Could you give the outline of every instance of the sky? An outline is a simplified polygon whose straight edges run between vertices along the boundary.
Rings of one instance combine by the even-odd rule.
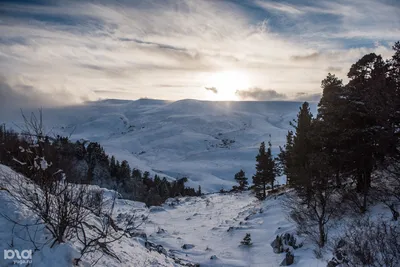
[[[334,73],[345,81],[348,68],[366,53],[374,52],[387,58],[392,55],[391,46],[400,39],[400,0],[290,0],[286,1],[252,0],[91,0],[13,1],[0,1],[0,105],[44,104],[59,105],[109,98],[127,99],[150,98],[173,100],[183,99],[220,100],[301,100],[316,101],[321,93],[320,82],[329,72]]]

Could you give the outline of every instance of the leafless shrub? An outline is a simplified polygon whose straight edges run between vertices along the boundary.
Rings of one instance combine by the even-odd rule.
[[[303,204],[295,192],[289,192],[285,205],[290,212],[290,219],[296,223],[298,233],[306,235],[320,248],[324,247],[328,239],[329,224],[332,218],[338,214],[338,210],[336,190],[334,187],[327,187],[323,189],[321,187],[313,193],[313,198],[310,199],[308,203]]]
[[[390,209],[394,221],[397,221],[400,215],[399,211],[400,205],[400,165],[394,162],[381,173],[385,176],[385,179],[381,179],[380,183],[376,185],[374,192],[374,197]]]
[[[130,214],[123,225],[118,226],[112,218],[116,199],[116,193],[110,201],[105,199],[101,190],[93,190],[89,185],[69,183],[62,169],[56,169],[46,160],[48,151],[45,144],[50,140],[44,135],[41,111],[38,118],[33,114],[29,119],[23,115],[25,123],[23,134],[30,137],[30,142],[27,147],[21,147],[21,153],[25,154],[24,161],[19,161],[29,172],[29,178],[12,172],[0,172],[0,187],[5,188],[13,199],[37,215],[39,219],[38,224],[42,224],[50,233],[52,237],[49,241],[51,247],[67,241],[77,242],[81,255],[75,261],[76,265],[88,254],[96,252],[108,255],[118,260],[117,256],[108,245],[118,240],[128,233],[128,229],[137,228],[146,220],[136,217],[134,211]],[[8,220],[17,224],[15,220],[6,216],[2,216]]]
[[[336,240],[336,243],[342,243],[341,247],[342,255],[345,255],[345,260],[348,266],[359,267],[394,267],[400,265],[400,229],[398,223],[392,223],[382,220],[375,222],[368,220],[358,220],[346,231],[342,237]]]
[[[87,202],[88,206],[87,208],[91,210],[95,215],[100,216],[102,213],[103,211],[105,198],[104,200],[103,190],[99,190],[95,189],[97,190],[91,190],[87,196]]]

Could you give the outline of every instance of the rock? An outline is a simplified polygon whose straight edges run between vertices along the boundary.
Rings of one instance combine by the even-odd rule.
[[[277,254],[282,253],[284,250],[282,242],[282,238],[278,235],[275,239],[271,244],[271,245],[273,248],[273,252]]]
[[[166,210],[162,207],[158,206],[152,206],[151,208],[150,206],[149,212],[153,213],[158,212],[163,212]]]
[[[216,260],[217,258],[217,256],[216,255],[212,255],[210,258],[210,260]]]
[[[344,239],[340,239],[336,246],[336,249],[338,249],[342,248],[346,245],[346,241]]]
[[[150,242],[146,241],[145,243],[145,247],[148,249],[151,247]]]
[[[166,256],[167,252],[163,247],[162,245],[158,245],[156,246],[156,250],[158,253],[165,254]]]
[[[158,234],[162,234],[167,232],[162,228],[158,228],[157,233]]]
[[[294,260],[294,256],[291,252],[287,252],[285,256],[285,258],[280,265],[281,266],[289,266],[293,264]]]
[[[279,241],[278,240],[278,235],[272,243],[271,241],[271,245],[273,248],[277,247]]]
[[[327,265],[327,267],[335,267],[339,265],[341,263],[337,262],[334,258],[333,260],[329,261]]]
[[[289,241],[291,236],[289,233],[285,233],[283,237],[283,238],[285,242],[285,244],[288,244]]]
[[[335,256],[337,260],[342,261],[345,259],[345,256],[343,252],[339,250],[338,249],[335,253]]]
[[[182,249],[191,249],[195,247],[195,245],[191,244],[184,244],[182,247]]]
[[[340,239],[337,243],[335,247],[335,249],[333,253],[334,256],[330,262],[328,262],[328,266],[331,267],[337,266],[348,261],[346,259],[347,254],[345,248],[345,247],[347,244],[347,243],[344,239]]]
[[[143,240],[147,240],[147,236],[146,233],[137,231],[131,231],[133,232],[129,232],[129,235],[132,237],[139,237],[145,239]]]

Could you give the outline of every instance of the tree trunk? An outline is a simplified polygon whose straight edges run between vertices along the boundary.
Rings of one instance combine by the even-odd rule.
[[[392,213],[393,219],[395,221],[397,221],[400,214],[399,213],[396,209],[394,204],[390,204],[389,207]]]
[[[320,248],[324,247],[326,239],[326,236],[324,226],[322,222],[323,221],[319,221],[319,246]]]
[[[369,190],[371,183],[371,172],[367,170],[364,172],[363,179],[363,191],[362,189],[363,197],[363,204],[361,208],[361,213],[365,213],[367,209],[367,201]]]
[[[266,183],[264,180],[263,185],[263,199],[267,198],[266,197]]]
[[[341,186],[340,173],[339,168],[336,172],[336,186],[337,188],[341,188]]]

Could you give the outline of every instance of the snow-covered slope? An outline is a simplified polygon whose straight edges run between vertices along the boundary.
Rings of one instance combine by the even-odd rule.
[[[142,203],[121,199],[117,200],[113,216],[115,221],[120,217],[134,212],[148,215],[148,220],[137,231],[146,233],[148,237],[131,237],[125,236],[114,243],[110,244],[110,250],[117,255],[120,261],[108,255],[99,253],[89,254],[80,265],[85,267],[94,262],[98,261],[96,266],[133,266],[138,267],[157,266],[184,266],[179,263],[198,263],[202,266],[233,266],[272,267],[279,266],[284,257],[284,253],[275,254],[270,244],[276,236],[285,233],[294,233],[294,225],[286,219],[286,214],[282,205],[286,195],[268,197],[265,201],[261,202],[248,192],[231,194],[211,194],[200,197],[190,197],[170,199],[163,206],[147,208]],[[7,190],[1,189],[0,194],[0,200],[2,204],[0,208],[0,250],[33,250],[32,266],[48,267],[57,266],[63,267],[72,266],[73,259],[79,256],[78,245],[69,241],[63,244],[59,244],[51,248],[48,240],[51,236],[42,223],[37,226],[37,216],[12,198]],[[326,262],[314,258],[311,245],[304,240],[304,246],[294,251],[295,258],[294,267],[321,266],[326,266]],[[17,179],[18,175],[7,167],[0,165],[0,179]],[[241,246],[240,242],[247,232],[251,234],[252,243],[251,247]],[[13,266],[13,260],[0,258],[0,266]],[[16,224],[5,218],[11,218],[19,223]],[[106,190],[106,198],[112,191]],[[39,249],[34,251],[34,243]]]
[[[68,242],[51,247],[48,241],[51,236],[49,232],[34,213],[19,203],[11,196],[9,191],[5,190],[8,187],[1,187],[4,184],[2,179],[17,179],[22,176],[17,174],[6,166],[0,164],[0,249],[1,253],[5,250],[16,250],[20,252],[24,250],[32,250],[32,260],[31,264],[24,263],[19,266],[55,267],[54,266],[66,267],[73,266],[73,259],[79,257],[78,249],[74,243]],[[104,257],[100,252],[87,255],[89,256],[79,266],[87,267],[98,260],[97,266],[132,267],[160,266],[171,267],[180,265],[175,264],[173,259],[168,258],[154,251],[150,251],[144,247],[142,240],[135,238],[122,237],[119,241],[111,244],[111,250],[115,252],[121,261],[106,255]],[[122,210],[131,212],[135,210],[138,212],[148,212],[143,203],[122,200],[118,200],[116,204],[119,207],[124,207]],[[5,259],[2,255],[0,258],[0,266],[16,266],[13,259]],[[117,210],[115,217],[120,213]]]
[[[296,232],[293,224],[286,219],[287,214],[281,205],[286,196],[270,197],[261,202],[247,192],[234,194],[212,194],[201,197],[193,197],[181,198],[179,202],[170,202],[165,204],[162,209],[158,208],[150,214],[146,230],[150,240],[172,250],[175,254],[194,262],[200,263],[200,266],[236,266],[269,267],[279,266],[285,254],[275,254],[270,245],[277,235]],[[299,267],[314,266],[312,267],[326,266],[326,262],[315,259],[309,244],[305,243],[304,247],[294,251],[295,257],[295,266]],[[251,233],[252,246],[248,247],[239,245],[246,233]],[[189,249],[182,249],[183,244],[195,245]],[[214,260],[210,258],[216,256]]]
[[[233,175],[242,168],[250,178],[254,172],[255,155],[261,142],[271,140],[274,152],[278,152],[278,147],[284,143],[290,120],[296,118],[301,102],[220,102],[189,100],[182,100],[174,102],[146,99],[141,99],[136,101],[122,100],[108,100],[86,103],[82,105],[55,109],[44,109],[44,118],[47,128],[56,134],[68,135],[72,134],[72,139],[78,139],[82,138],[98,142],[104,146],[107,153],[116,155],[117,159],[126,160],[134,167],[164,176],[177,177],[188,176],[191,187],[200,184],[205,192],[217,191],[223,187],[227,189],[233,185]],[[19,112],[12,117],[8,114],[0,115],[0,121],[18,120]],[[311,103],[311,111],[315,113],[316,105]]]

